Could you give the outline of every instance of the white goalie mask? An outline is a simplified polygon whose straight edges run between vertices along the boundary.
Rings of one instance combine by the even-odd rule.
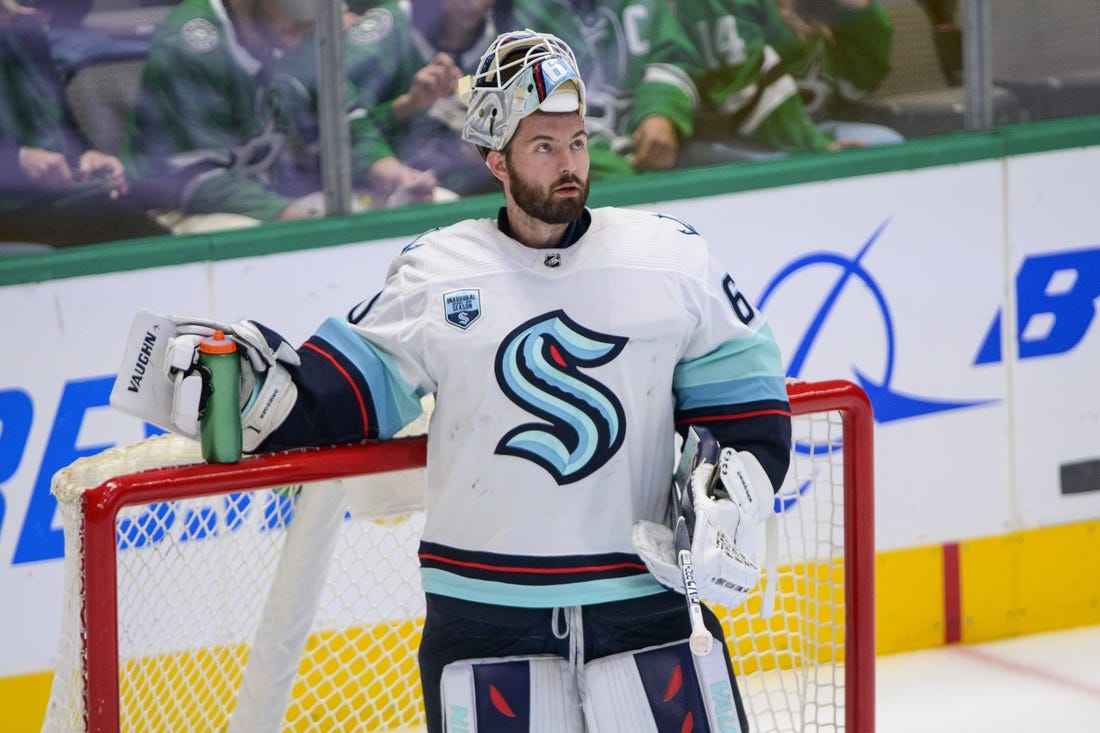
[[[578,112],[583,118],[585,101],[585,90],[573,52],[565,42],[553,35],[524,30],[505,33],[497,37],[480,59],[476,74],[461,79],[458,94],[468,109],[462,133],[463,139],[493,150],[502,150],[511,138],[522,119],[537,110],[552,112]]]

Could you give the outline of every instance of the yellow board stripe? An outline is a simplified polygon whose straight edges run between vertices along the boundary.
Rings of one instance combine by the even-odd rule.
[[[1100,520],[1018,531],[993,537],[958,541],[958,584],[961,642],[971,643],[1085,625],[1100,624],[1100,561]],[[885,654],[941,646],[949,635],[945,616],[946,578],[944,570],[944,546],[939,544],[876,553],[876,653]]]

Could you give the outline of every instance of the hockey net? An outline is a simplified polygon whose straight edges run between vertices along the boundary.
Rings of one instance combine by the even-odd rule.
[[[55,476],[53,485],[66,535],[62,634],[44,731],[377,731],[410,733],[424,729],[416,655],[425,610],[415,555],[420,534],[425,440],[421,437],[250,457],[231,465],[202,464],[196,442],[173,436],[162,436],[79,460]],[[715,610],[724,623],[753,731],[874,731],[873,504],[872,418],[865,394],[847,381],[790,384],[795,429],[792,468],[777,499],[779,545],[775,564],[742,608]]]

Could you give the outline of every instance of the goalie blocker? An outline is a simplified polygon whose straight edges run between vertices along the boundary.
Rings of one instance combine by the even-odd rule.
[[[243,450],[252,451],[283,422],[297,399],[297,391],[289,370],[300,365],[300,360],[293,347],[273,331],[249,320],[227,325],[199,318],[164,315],[143,309],[136,315],[127,338],[122,363],[109,400],[113,407],[169,431],[197,439],[205,401],[210,392],[210,375],[199,363],[198,348],[201,341],[219,330],[236,342],[241,361],[240,382],[240,402]]]

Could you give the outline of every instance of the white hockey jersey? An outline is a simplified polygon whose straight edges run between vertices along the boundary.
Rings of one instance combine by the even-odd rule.
[[[490,219],[471,220],[424,234],[395,259],[381,294],[345,319],[329,318],[302,348],[300,409],[310,416],[290,424],[311,425],[337,440],[389,437],[419,414],[419,397],[431,393],[436,399],[428,436],[427,518],[420,551],[424,591],[487,603],[528,607],[572,606],[621,600],[661,591],[631,547],[631,527],[638,519],[664,519],[674,459],[675,422],[747,420],[769,415],[781,422],[789,418],[781,359],[769,328],[711,255],[705,241],[689,226],[673,218],[625,209],[592,209],[590,225],[576,243],[561,249],[531,249],[510,238]],[[753,441],[782,443],[787,436],[770,428]]]

